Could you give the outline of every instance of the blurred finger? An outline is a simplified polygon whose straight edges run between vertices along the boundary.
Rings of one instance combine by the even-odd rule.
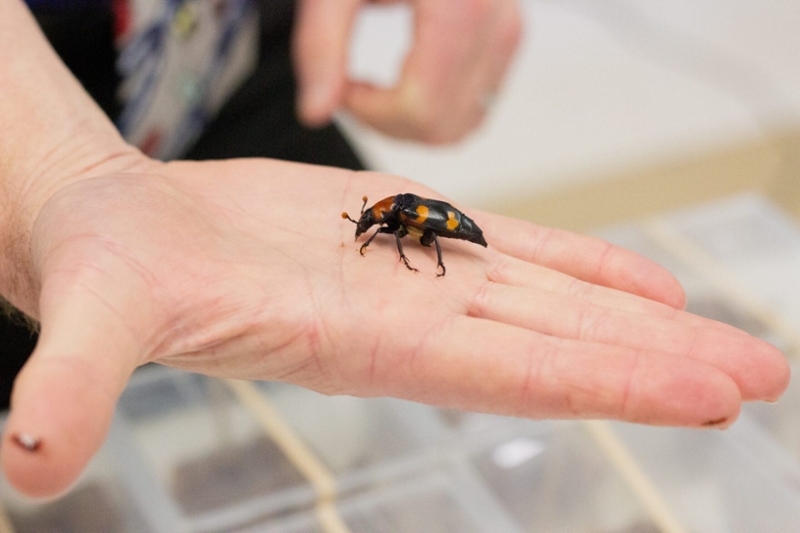
[[[524,32],[522,15],[519,2],[515,1],[503,2],[502,7],[496,19],[494,35],[496,36],[493,40],[494,45],[491,51],[492,55],[488,62],[491,68],[491,78],[495,83],[494,89],[498,89],[519,46]]]
[[[298,115],[303,122],[310,126],[319,126],[328,122],[334,112],[341,104],[345,87],[347,56],[350,43],[351,29],[361,0],[300,0],[298,7],[295,31],[293,39],[293,52],[299,87],[298,106]]]
[[[522,38],[523,30],[519,2],[505,0],[496,2],[497,7],[494,14],[490,20],[491,27],[487,33],[486,44],[480,52],[480,58],[475,62],[483,67],[479,70],[475,90],[482,108],[487,111],[500,89],[508,71],[511,62]]]
[[[397,86],[389,89],[378,88],[364,83],[352,82],[348,84],[345,99],[345,108],[362,121],[381,131],[397,137],[415,139],[430,143],[441,143],[455,141],[479,122],[485,110],[480,104],[482,95],[494,91],[494,87],[475,88],[477,79],[484,83],[482,72],[486,70],[489,57],[481,52],[490,46],[487,40],[495,8],[494,3],[480,2],[445,2],[421,2],[416,5],[414,43],[406,59]]]

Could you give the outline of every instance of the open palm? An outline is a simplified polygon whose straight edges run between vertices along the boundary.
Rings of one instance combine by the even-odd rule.
[[[436,278],[436,252],[407,240],[406,253],[419,272],[408,271],[399,260],[392,236],[378,236],[362,258],[353,240],[354,226],[339,217],[342,210],[357,212],[364,194],[375,200],[406,191],[433,198],[436,194],[413,182],[377,173],[360,173],[266,160],[157,164],[147,173],[101,177],[73,183],[53,196],[40,211],[33,233],[33,272],[40,296],[28,311],[41,321],[40,344],[16,384],[7,435],[22,431],[42,437],[42,454],[28,454],[4,441],[3,460],[7,474],[18,488],[32,494],[49,494],[67,487],[102,443],[117,399],[134,368],[150,361],[216,376],[288,381],[326,393],[366,396],[389,395],[440,405],[529,417],[606,417],[653,424],[728,426],[736,417],[742,400],[775,399],[785,389],[789,375],[783,356],[771,346],[730,327],[683,312],[683,293],[676,281],[660,267],[632,253],[589,238],[465,209],[483,230],[490,247],[485,249],[462,241],[441,241],[448,275]]]

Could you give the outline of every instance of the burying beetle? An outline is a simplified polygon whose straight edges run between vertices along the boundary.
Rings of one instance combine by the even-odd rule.
[[[421,245],[428,247],[434,242],[436,248],[438,261],[437,268],[441,267],[442,271],[438,276],[444,276],[446,272],[438,237],[442,237],[469,241],[487,247],[482,231],[473,220],[447,202],[422,198],[409,192],[382,199],[370,208],[365,210],[368,199],[364,195],[360,218],[357,222],[344,212],[341,217],[356,224],[356,239],[374,225],[382,226],[360,247],[361,256],[379,233],[394,234],[400,258],[409,270],[419,271],[412,267],[404,253],[400,239],[409,234],[418,239]]]

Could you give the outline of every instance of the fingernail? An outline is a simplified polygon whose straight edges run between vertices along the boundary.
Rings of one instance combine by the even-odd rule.
[[[40,448],[41,444],[41,439],[25,433],[18,433],[13,435],[12,439],[17,445],[30,452],[35,452]]]

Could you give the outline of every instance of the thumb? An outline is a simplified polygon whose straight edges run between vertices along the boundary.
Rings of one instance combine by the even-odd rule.
[[[346,77],[347,59],[352,26],[361,0],[301,0],[299,4],[293,43],[294,62],[299,85],[298,112],[301,121],[312,127],[324,125],[340,105],[343,94]]]
[[[111,422],[115,404],[130,376],[141,360],[141,350],[131,331],[126,328],[121,316],[113,312],[103,299],[80,284],[73,284],[70,289],[55,291],[43,287],[40,303],[41,333],[36,349],[15,382],[11,402],[11,413],[4,429],[0,459],[7,478],[20,492],[33,497],[52,496],[68,488],[102,445]]]
[[[352,81],[347,84],[343,102],[347,110],[360,121],[379,131],[398,138],[418,138],[420,133],[425,130],[425,126],[418,117],[426,118],[434,115],[425,111],[413,112],[420,109],[424,103],[421,90],[415,90],[412,84],[406,80],[394,88],[384,88],[363,82]]]

